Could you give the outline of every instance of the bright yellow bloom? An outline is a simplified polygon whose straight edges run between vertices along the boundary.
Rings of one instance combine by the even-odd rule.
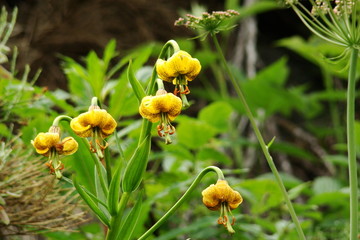
[[[226,180],[218,180],[216,184],[211,185],[202,192],[203,200],[204,205],[209,209],[214,211],[220,209],[220,216],[217,223],[224,225],[230,233],[234,233],[232,226],[230,226],[234,224],[235,219],[232,215],[230,211],[236,208],[241,204],[243,200],[239,192],[232,189],[228,184]],[[229,214],[233,217],[232,222],[230,223],[228,215]]]
[[[104,138],[112,134],[116,128],[117,124],[113,117],[103,109],[97,109],[95,108],[79,115],[78,117],[71,119],[70,126],[77,135],[81,137],[89,137],[93,136],[95,130],[99,130],[101,137]]]
[[[187,81],[191,81],[196,78],[196,76],[200,73],[201,67],[199,60],[195,58],[192,58],[190,54],[181,50],[173,54],[168,60],[158,59],[156,63],[156,69],[159,76],[162,80],[175,83],[174,85],[177,83],[173,81],[179,76],[184,76]]]
[[[37,153],[41,154],[45,156],[49,156],[52,150],[56,151],[58,155],[70,155],[77,151],[78,147],[78,144],[75,139],[71,137],[67,137],[60,141],[60,137],[59,133],[48,132],[44,133],[43,134],[42,132],[37,135],[33,141],[31,141],[31,142],[35,149]]]
[[[189,105],[186,99],[185,94],[191,93],[188,87],[188,81],[192,81],[200,73],[201,67],[199,60],[195,58],[192,58],[190,54],[181,50],[174,53],[168,60],[158,59],[156,63],[156,70],[158,75],[163,81],[172,82],[175,86],[174,94],[177,95],[179,92],[181,97],[182,95],[184,107],[186,107]]]
[[[160,137],[165,137],[167,143],[172,143],[168,135],[172,135],[175,131],[175,129],[170,122],[172,121],[180,114],[182,106],[182,102],[180,98],[171,93],[167,93],[165,90],[161,89],[157,91],[156,96],[147,96],[142,99],[139,109],[139,112],[143,118],[145,118],[154,123],[160,121],[158,128],[158,133]]]

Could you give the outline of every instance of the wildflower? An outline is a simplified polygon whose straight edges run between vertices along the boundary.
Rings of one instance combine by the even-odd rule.
[[[181,96],[191,93],[188,87],[188,81],[194,80],[201,70],[201,66],[199,60],[195,58],[192,58],[190,54],[181,50],[174,53],[168,60],[158,59],[156,63],[156,70],[159,77],[164,81],[171,82],[175,85],[175,89],[174,93],[176,96],[179,92]]]
[[[71,137],[67,137],[61,140],[60,137],[60,128],[56,126],[52,126],[49,130],[49,132],[43,133],[44,132],[39,133],[31,143],[34,147],[37,153],[49,157],[49,161],[45,164],[50,168],[50,172],[56,174],[57,178],[61,178],[61,173],[59,171],[63,169],[63,165],[59,159],[59,155],[70,155],[76,152],[78,148],[78,144],[75,139]]]
[[[157,90],[156,96],[147,96],[142,99],[139,109],[139,113],[140,113],[142,117],[147,119],[153,123],[161,121],[157,127],[159,137],[165,137],[165,143],[170,145],[171,141],[170,136],[175,133],[175,128],[170,122],[172,121],[180,114],[182,106],[182,102],[180,98],[171,93],[167,93],[164,89]]]
[[[227,20],[239,15],[238,11],[232,10],[225,11],[213,11],[211,14],[207,12],[202,13],[200,17],[195,16],[191,14],[186,14],[186,18],[180,18],[176,21],[174,25],[179,26],[183,25],[188,28],[197,29],[203,32],[203,33],[200,37],[203,35],[205,37],[210,33],[217,33],[221,31],[227,30],[233,26],[227,26]]]
[[[235,219],[231,212],[231,210],[235,209],[241,204],[243,200],[239,192],[232,189],[228,184],[226,180],[219,179],[215,185],[213,184],[209,186],[209,187],[202,191],[203,201],[204,205],[209,209],[215,211],[220,209],[220,216],[217,223],[224,225],[231,234],[235,232],[232,227],[235,221]],[[232,220],[230,224],[229,217],[229,213],[232,217]]]
[[[327,41],[347,48],[346,50],[353,47],[358,48],[360,41],[360,37],[358,27],[359,23],[358,12],[358,7],[359,1],[349,0],[320,0],[310,1],[312,6],[311,11],[306,8],[301,1],[295,0],[283,0],[285,4],[290,5],[301,20],[315,35]]]
[[[92,104],[89,108],[87,112],[81,114],[77,117],[73,118],[70,123],[70,126],[75,133],[79,136],[84,138],[91,137],[93,141],[90,141],[91,149],[92,151],[97,153],[101,159],[103,155],[102,151],[107,147],[107,142],[103,146],[104,139],[113,133],[117,125],[115,120],[106,110],[102,109],[98,106],[96,104]],[[91,145],[94,141],[95,147]]]

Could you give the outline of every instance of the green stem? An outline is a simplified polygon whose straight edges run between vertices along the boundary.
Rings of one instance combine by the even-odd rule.
[[[124,192],[121,197],[118,207],[117,215],[111,218],[110,227],[107,234],[106,239],[107,240],[116,240],[121,229],[121,223],[127,203],[132,193]]]
[[[205,175],[209,172],[213,172],[217,173],[219,179],[223,180],[224,176],[221,170],[217,167],[213,166],[209,166],[201,171],[187,190],[184,194],[172,207],[168,212],[164,215],[149,229],[137,240],[143,240],[150,236],[151,234],[171,216],[175,213],[175,212],[187,199],[192,192],[197,186]]]
[[[358,232],[358,183],[357,170],[355,138],[355,92],[356,74],[356,70],[358,58],[359,50],[355,48],[351,48],[350,66],[349,71],[348,79],[347,102],[347,137],[348,159],[349,172],[350,194],[350,240],[355,240],[359,238],[357,236]]]
[[[69,122],[73,119],[71,117],[64,115],[60,115],[56,117],[53,121],[52,127],[53,126],[58,126],[60,122],[60,121],[64,120]]]
[[[222,50],[216,37],[215,33],[211,33],[211,36],[214,42],[217,51],[228,75],[235,90],[243,105],[250,122],[263,152],[265,157],[277,183],[280,188],[292,219],[294,223],[299,236],[299,239],[304,240],[306,239],[294,209],[281,178],[279,173],[273,161],[273,159],[269,152],[268,146],[266,145],[258,127],[257,127],[255,119],[251,111],[241,90],[232,73],[222,52]]]
[[[91,152],[91,156],[96,167],[97,173],[100,179],[100,183],[103,190],[106,196],[108,196],[108,187],[102,172],[101,168],[103,167],[99,159],[96,154],[92,153]],[[90,149],[90,145],[88,141],[84,138],[82,138],[83,143]]]

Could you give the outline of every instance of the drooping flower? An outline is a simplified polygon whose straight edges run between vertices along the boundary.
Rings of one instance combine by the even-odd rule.
[[[73,137],[67,137],[61,140],[60,135],[60,128],[56,126],[52,126],[49,130],[50,131],[45,133],[43,132],[39,133],[31,143],[35,147],[36,152],[49,158],[49,160],[46,164],[49,168],[51,173],[55,173],[58,179],[62,176],[60,172],[63,168],[63,165],[59,159],[59,155],[70,155],[76,152],[78,148],[78,144]]]
[[[112,134],[116,130],[117,123],[113,117],[105,110],[96,105],[97,104],[92,104],[89,108],[87,112],[81,114],[77,117],[73,118],[70,123],[70,126],[75,133],[79,136],[84,138],[91,137],[92,139],[90,142],[91,150],[97,153],[100,158],[103,158],[103,150],[107,147],[107,143],[103,143],[105,138]]]
[[[200,72],[201,66],[199,60],[195,58],[192,58],[190,54],[181,50],[174,53],[168,60],[158,59],[156,63],[156,70],[158,75],[163,81],[172,82],[175,86],[174,94],[176,95],[180,92],[180,96],[190,93],[188,86],[188,81],[193,81]]]
[[[167,93],[164,89],[157,90],[156,96],[147,96],[142,99],[139,109],[139,113],[140,113],[142,117],[147,119],[153,123],[161,121],[157,127],[159,137],[165,137],[166,145],[171,143],[170,135],[175,134],[175,128],[170,122],[172,121],[180,114],[182,106],[182,102],[180,98],[171,93]]]
[[[241,204],[243,200],[239,192],[232,189],[228,184],[226,180],[218,180],[216,184],[209,185],[209,187],[202,191],[203,201],[204,205],[209,209],[215,211],[220,209],[220,216],[217,223],[224,225],[231,234],[235,232],[232,227],[235,221],[235,219],[230,211],[236,208]],[[231,223],[229,219],[229,215],[233,216],[232,217]]]
[[[83,137],[92,137],[96,132],[103,138],[107,137],[113,133],[117,125],[115,119],[105,110],[98,107],[90,110],[87,112],[81,114],[70,122],[70,125],[72,129],[78,136]]]

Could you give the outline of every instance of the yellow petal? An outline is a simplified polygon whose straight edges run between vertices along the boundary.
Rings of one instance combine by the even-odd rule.
[[[161,79],[168,82],[171,82],[178,74],[174,71],[168,68],[167,63],[167,62],[161,59],[158,59],[156,63],[156,70],[159,77]]]
[[[168,69],[170,69],[175,72],[179,74],[184,75],[188,74],[192,68],[191,61],[192,60],[191,55],[184,51],[177,51],[168,61]]]
[[[202,198],[202,200],[204,205],[211,210],[217,210],[220,208],[221,202],[218,198],[217,195],[217,190],[215,185],[213,184],[209,186],[209,187],[202,191],[203,200]]]
[[[113,117],[108,113],[106,112],[107,111],[103,112],[102,120],[98,125],[101,130],[102,136],[102,137],[106,137],[112,134],[116,128],[117,124],[117,123]]]
[[[199,74],[201,70],[201,66],[199,60],[195,58],[193,58],[191,62],[191,70],[185,75],[185,79],[188,81],[191,81],[196,78],[198,74]]]
[[[76,140],[72,137],[67,137],[62,140],[62,149],[59,153],[59,154],[66,155],[70,155],[76,152],[78,148],[78,144]]]
[[[32,142],[31,142],[35,149],[37,153],[47,156],[49,153],[50,149],[56,145],[60,140],[60,135],[57,133],[52,133],[46,132],[48,133],[42,133],[42,132],[38,134]]]

